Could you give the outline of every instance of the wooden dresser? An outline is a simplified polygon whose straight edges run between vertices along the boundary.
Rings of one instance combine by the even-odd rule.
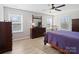
[[[11,51],[12,49],[12,26],[11,22],[0,22],[0,53],[6,52],[7,51]]]
[[[30,31],[30,38],[32,39],[37,38],[45,35],[43,34],[46,32],[46,28],[38,27],[33,27],[35,28],[31,28]]]

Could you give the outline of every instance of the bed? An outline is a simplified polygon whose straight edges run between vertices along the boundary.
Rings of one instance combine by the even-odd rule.
[[[79,54],[79,32],[75,32],[65,31],[51,31],[53,32],[48,32],[45,34],[44,41],[45,46],[48,42],[52,47],[53,47],[59,50],[60,52],[67,53]]]

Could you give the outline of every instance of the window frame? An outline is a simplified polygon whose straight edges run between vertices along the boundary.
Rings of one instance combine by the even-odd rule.
[[[14,23],[15,24],[20,24],[21,25],[21,29],[19,30],[14,31],[12,28],[12,33],[23,32],[23,15],[12,14],[8,14],[8,18],[9,16],[8,20],[12,22],[12,27]],[[21,18],[19,23],[19,21],[17,22],[13,22],[11,19],[12,16],[20,16]]]

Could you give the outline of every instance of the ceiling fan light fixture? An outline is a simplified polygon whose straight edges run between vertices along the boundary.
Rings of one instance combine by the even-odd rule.
[[[48,12],[51,13],[51,10]]]

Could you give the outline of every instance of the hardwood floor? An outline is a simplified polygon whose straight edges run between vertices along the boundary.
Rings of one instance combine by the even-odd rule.
[[[55,49],[50,47],[50,45],[46,45],[46,47],[43,43],[44,38],[42,37],[34,39],[30,39],[18,40],[13,42],[13,50],[5,53],[3,54],[59,54],[60,52]]]

